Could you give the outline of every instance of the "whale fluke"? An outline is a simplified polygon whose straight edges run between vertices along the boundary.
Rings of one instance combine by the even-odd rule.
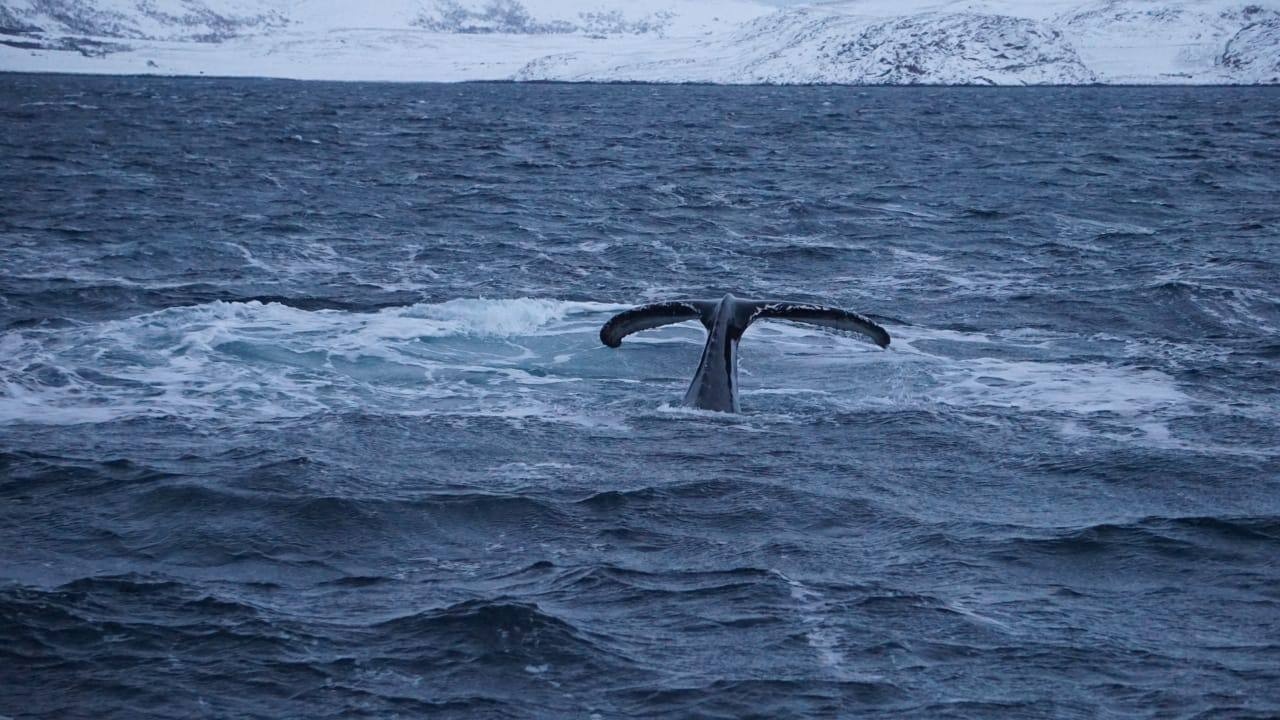
[[[625,311],[613,317],[600,329],[600,340],[607,346],[617,348],[625,336],[644,330],[693,319],[700,320],[709,333],[698,370],[685,397],[685,404],[702,409],[730,412],[738,412],[736,350],[741,336],[754,321],[773,319],[812,324],[860,333],[883,348],[890,344],[890,336],[884,328],[862,315],[835,307],[796,302],[740,300],[727,293],[721,300],[675,300],[645,305]]]

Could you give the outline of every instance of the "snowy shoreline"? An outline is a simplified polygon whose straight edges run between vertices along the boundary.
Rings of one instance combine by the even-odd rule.
[[[350,27],[349,11],[319,9],[310,2],[307,17],[284,0],[208,0],[199,4],[205,14],[159,13],[154,2],[103,0],[81,3],[87,10],[72,18],[50,11],[42,0],[0,0],[0,72],[272,78],[306,80],[401,82],[532,81],[760,85],[1126,85],[1235,85],[1280,84],[1280,0],[1237,2],[1226,0],[1113,0],[1078,2],[870,0],[775,8],[734,0],[698,5],[685,0],[652,0],[627,6],[616,0],[602,0],[599,13],[553,0],[488,0],[470,10],[429,0],[390,1],[360,27]],[[430,15],[427,10],[442,7],[454,14]]]
[[[0,76],[85,77],[184,80],[245,80],[308,84],[436,85],[621,86],[720,87],[749,88],[777,88],[800,87],[810,88],[891,89],[907,91],[947,88],[1000,91],[1004,90],[1089,88],[1093,89],[1192,88],[1202,89],[1223,88],[1280,88],[1280,83],[1185,83],[1097,82],[1093,83],[996,85],[979,83],[939,83],[885,84],[821,82],[801,83],[764,82],[758,83],[729,83],[702,81],[595,80],[532,80],[510,79],[424,80],[391,79],[387,80],[293,78],[269,75],[177,74],[53,70],[20,70],[0,69]]]

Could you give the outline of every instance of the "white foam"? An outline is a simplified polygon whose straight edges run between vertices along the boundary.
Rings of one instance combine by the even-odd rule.
[[[598,328],[600,312],[616,309],[613,305],[523,298],[494,300],[465,299],[361,313],[332,310],[308,311],[279,304],[215,302],[199,306],[171,308],[130,318],[52,330],[22,330],[0,334],[0,423],[66,424],[165,415],[202,418],[259,419],[373,407],[386,412],[496,412],[507,417],[541,417],[594,427],[610,423],[583,416],[577,408],[559,409],[549,392],[538,389],[579,382],[573,374],[542,372],[543,343],[562,350],[554,335],[569,330],[584,332]],[[530,402],[529,392],[542,393]]]
[[[22,103],[19,107],[64,107],[87,110],[100,110],[99,106],[81,103],[74,101],[35,101]]]
[[[1275,455],[1275,447],[1224,445],[1178,434],[1179,421],[1214,414],[1276,423],[1277,409],[1261,399],[1208,397],[1182,384],[1171,373],[1184,362],[1217,358],[1227,351],[1212,346],[1103,336],[1087,337],[1029,328],[1011,328],[990,333],[970,332],[914,326],[890,328],[894,343],[883,353],[859,339],[802,325],[760,323],[743,341],[743,364],[756,372],[743,374],[744,408],[749,415],[808,417],[834,412],[860,413],[869,410],[944,409],[970,422],[1004,428],[1011,413],[1049,420],[1051,430],[1069,442],[1098,441],[1189,452],[1251,456]],[[1106,349],[1114,360],[1077,359],[1082,340]]]
[[[1138,370],[1095,363],[1064,363],[1002,360],[983,358],[958,362],[943,376],[950,381],[936,397],[940,403],[969,407],[976,406],[1009,407],[1031,412],[1112,413],[1132,416],[1187,405],[1190,399],[1167,374],[1153,370]]]
[[[433,319],[446,324],[443,328],[445,334],[463,334],[494,337],[512,336],[539,329],[553,321],[564,319],[567,315],[622,309],[618,306],[599,303],[575,302],[525,298],[506,300],[489,300],[481,299],[459,299],[437,304],[418,304],[403,312],[405,317]],[[400,311],[383,311],[398,315]]]
[[[1112,413],[1131,416],[1186,406],[1192,401],[1171,376],[1158,370],[1132,367],[1124,363],[1082,362],[1063,357],[1071,350],[1056,349],[1058,344],[1075,339],[1058,333],[1015,328],[994,335],[917,327],[894,328],[890,351],[868,359],[866,354],[844,351],[830,354],[847,362],[852,359],[896,365],[918,397],[934,403],[959,407],[1007,407],[1031,412]],[[922,349],[923,345],[939,342],[972,346],[990,345],[990,354],[978,354],[979,348],[968,348],[956,358],[942,350]],[[814,332],[793,325],[786,330],[776,330],[783,344]],[[827,335],[830,344],[866,350],[864,342],[843,336]],[[1022,358],[1029,350],[1045,356],[1043,360]]]
[[[743,414],[729,415],[678,406],[703,338],[701,327],[688,323],[631,336],[620,351],[601,347],[597,334],[601,323],[624,305],[531,298],[497,299],[469,298],[357,313],[333,310],[309,311],[274,303],[216,303],[174,308],[118,320],[51,329],[24,329],[0,333],[0,424],[101,423],[123,418],[171,416],[239,422],[357,410],[380,414],[499,419],[513,423],[550,422],[623,433],[633,418],[706,422],[746,432],[786,432],[789,426],[836,414],[907,410],[945,411],[971,422],[1003,427],[1018,413],[1042,419],[1066,442],[1091,439],[1200,452],[1218,451],[1180,436],[1178,420],[1208,413],[1274,423],[1278,411],[1260,401],[1196,397],[1151,359],[1175,365],[1189,353],[1222,352],[1198,345],[1156,344],[1099,336],[1086,338],[1025,328],[979,333],[914,326],[892,327],[893,343],[885,352],[858,338],[801,325],[771,322],[754,324],[742,346]],[[1114,360],[1076,359],[1082,340],[1106,348]],[[1222,452],[1257,455],[1275,448],[1221,447]]]

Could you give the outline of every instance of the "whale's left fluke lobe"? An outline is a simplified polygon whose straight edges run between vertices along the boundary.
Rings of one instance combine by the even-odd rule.
[[[600,339],[606,346],[617,348],[626,335],[643,330],[697,318],[707,328],[708,336],[698,370],[685,396],[685,404],[702,409],[729,412],[738,411],[736,359],[736,349],[741,336],[753,321],[772,319],[806,323],[861,333],[883,348],[890,344],[890,336],[886,330],[866,317],[840,308],[796,302],[739,300],[726,294],[720,301],[694,300],[678,300],[645,305],[616,315],[601,328]]]
[[[685,300],[677,300],[640,306],[616,315],[601,328],[600,337],[603,344],[614,348],[619,347],[624,337],[636,332],[678,322],[699,319],[706,325],[717,304],[717,301]]]

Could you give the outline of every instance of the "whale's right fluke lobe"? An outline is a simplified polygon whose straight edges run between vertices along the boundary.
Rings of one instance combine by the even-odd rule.
[[[610,319],[600,330],[600,338],[603,344],[613,348],[619,347],[624,337],[636,332],[678,322],[697,319],[707,326],[717,304],[713,301],[689,300],[679,300],[645,305],[623,312]]]
[[[748,304],[745,309],[749,313],[747,323],[762,319],[776,319],[807,323],[860,333],[868,337],[883,349],[890,344],[890,336],[886,330],[871,320],[857,313],[833,307],[802,303],[765,301],[758,301]]]

